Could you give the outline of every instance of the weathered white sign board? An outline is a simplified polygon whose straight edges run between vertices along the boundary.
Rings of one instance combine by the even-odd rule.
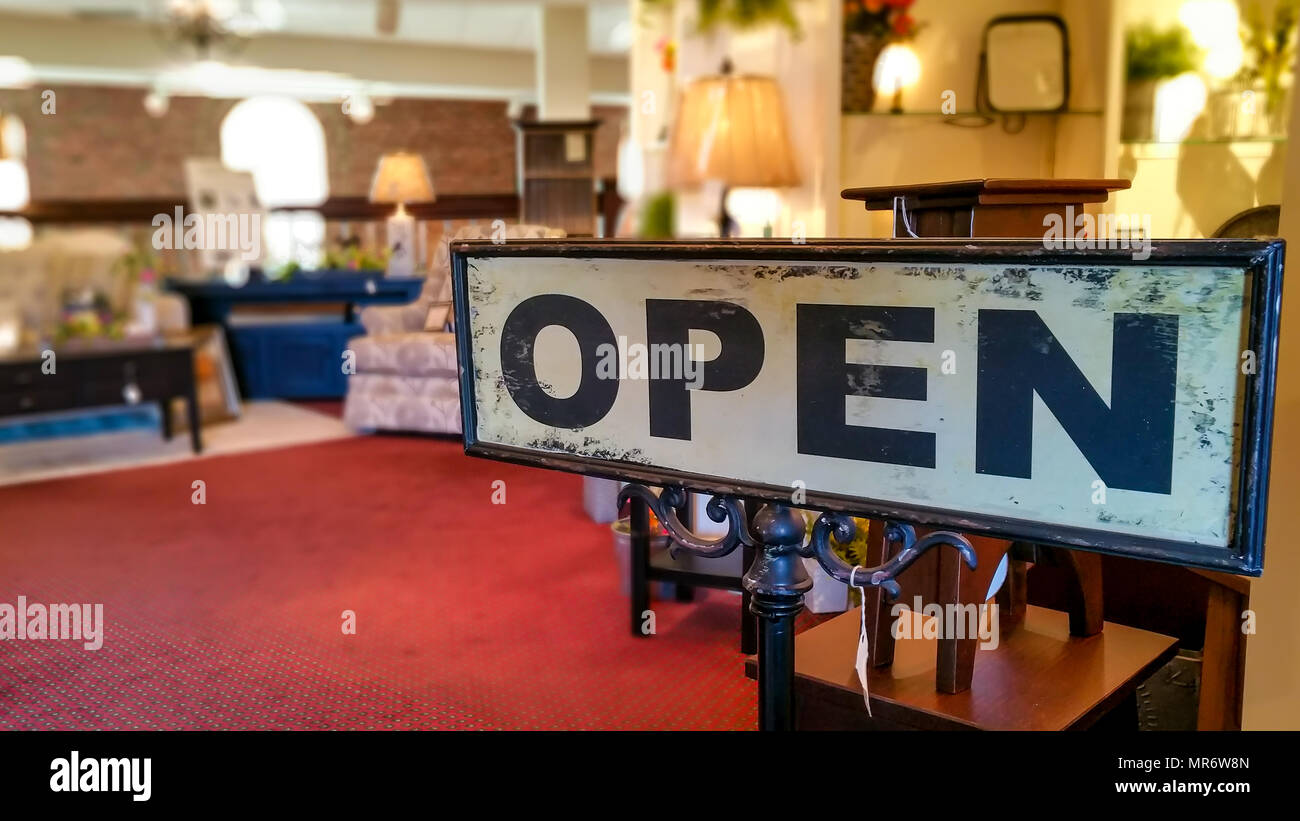
[[[1142,263],[1112,251],[1048,252],[1029,242],[655,244],[554,242],[459,245],[455,267],[466,442],[471,453],[643,482],[793,501],[797,504],[1255,574],[1259,573],[1280,282],[1281,243],[1188,241],[1160,246]]]

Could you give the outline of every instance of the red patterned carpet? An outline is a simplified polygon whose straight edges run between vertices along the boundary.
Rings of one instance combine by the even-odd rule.
[[[0,489],[0,601],[103,603],[105,626],[103,648],[93,652],[72,641],[0,640],[0,729],[751,729],[756,725],[755,685],[744,677],[738,646],[738,598],[714,591],[691,604],[656,602],[658,636],[643,641],[630,636],[609,530],[583,516],[579,477],[466,458],[455,440],[364,436],[348,440]],[[492,481],[506,480],[507,505],[491,504]],[[356,611],[357,635],[340,632],[344,610]],[[194,480],[206,482],[206,505],[191,504]]]

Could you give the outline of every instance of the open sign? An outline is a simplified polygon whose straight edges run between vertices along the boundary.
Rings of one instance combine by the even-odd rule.
[[[1049,251],[1034,241],[623,243],[557,242],[463,243],[453,249],[466,448],[474,454],[650,484],[680,484],[693,490],[802,502],[805,506],[1253,574],[1260,571],[1280,293],[1282,243],[1199,241],[1157,243],[1145,261],[1111,250]]]

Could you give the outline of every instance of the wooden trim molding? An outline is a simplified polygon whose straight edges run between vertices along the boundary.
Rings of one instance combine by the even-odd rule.
[[[451,220],[456,219],[515,218],[519,211],[519,198],[514,192],[497,194],[477,195],[439,195],[434,202],[407,205],[406,209],[416,220]],[[323,204],[311,210],[317,210],[328,220],[385,220],[396,211],[392,204],[371,203],[366,197],[331,197]]]
[[[162,213],[171,215],[178,206],[189,206],[182,198],[134,198],[126,199],[47,200],[31,202],[25,209],[15,212],[0,212],[0,217],[22,217],[35,224],[59,224],[125,222],[151,223],[155,215]],[[440,196],[435,202],[410,205],[407,210],[416,218],[424,220],[502,218],[515,218],[519,212],[518,195],[511,192],[495,194],[451,194]],[[302,210],[319,211],[327,220],[384,220],[394,211],[393,205],[372,203],[365,197],[331,197],[319,206],[285,210]]]
[[[155,215],[162,213],[172,215],[178,206],[189,207],[183,200],[172,198],[132,198],[122,199],[49,200],[31,202],[25,209],[16,212],[0,211],[0,217],[22,217],[34,224],[151,223]],[[449,194],[439,196],[434,202],[409,205],[406,210],[419,220],[463,220],[503,218],[512,221],[518,219],[520,210],[519,196],[513,192],[492,194]],[[327,220],[384,221],[394,211],[393,205],[373,203],[361,196],[331,197],[319,206],[285,210],[319,211]],[[598,180],[598,209],[605,217],[608,230],[612,229],[624,201],[617,193],[616,180],[612,177]]]

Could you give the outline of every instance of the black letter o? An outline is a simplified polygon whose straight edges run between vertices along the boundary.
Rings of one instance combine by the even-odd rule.
[[[575,429],[594,424],[607,414],[617,397],[618,379],[597,379],[596,368],[599,348],[603,343],[618,348],[612,328],[599,311],[587,302],[567,295],[547,294],[529,298],[515,307],[506,320],[501,336],[500,355],[505,385],[516,404],[529,417],[547,426]],[[543,329],[553,325],[564,327],[574,334],[578,342],[581,360],[581,378],[578,390],[569,398],[555,398],[542,388],[537,378],[535,358],[535,339]]]

